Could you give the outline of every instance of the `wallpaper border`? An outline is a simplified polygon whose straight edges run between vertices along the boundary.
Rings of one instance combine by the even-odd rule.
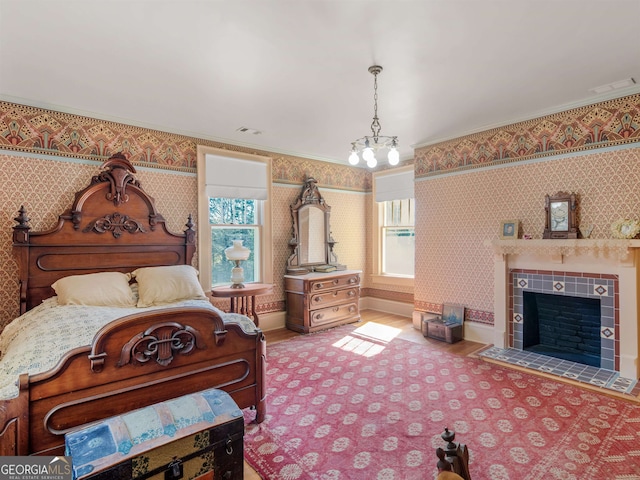
[[[273,181],[303,184],[307,174],[311,172],[321,185],[347,190],[366,192],[371,191],[371,173],[363,169],[340,164],[280,154],[173,133],[36,107],[0,101],[0,150],[103,162],[115,153],[121,152],[136,166],[180,172],[195,173],[197,162],[197,145],[205,145],[225,150],[272,157]]]
[[[465,307],[465,315],[464,322],[473,322],[483,324],[490,326],[494,326],[494,312],[479,310]],[[438,314],[442,314],[443,308],[443,304],[416,300],[414,303],[414,307],[416,311]]]
[[[492,129],[415,149],[415,178],[444,175],[444,174],[564,154],[582,152],[627,144],[640,143],[640,94],[635,94]]]

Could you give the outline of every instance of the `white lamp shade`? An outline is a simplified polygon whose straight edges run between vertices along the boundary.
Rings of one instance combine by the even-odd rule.
[[[358,152],[352,151],[349,157],[349,162],[351,165],[355,165],[358,164],[359,160],[359,158],[357,153]]]
[[[243,240],[233,240],[233,245],[225,249],[225,255],[228,260],[235,261],[243,261],[248,259],[250,255],[250,249],[243,246]]]
[[[375,168],[377,164],[377,160],[374,155],[371,159],[367,160],[367,166],[370,168]]]

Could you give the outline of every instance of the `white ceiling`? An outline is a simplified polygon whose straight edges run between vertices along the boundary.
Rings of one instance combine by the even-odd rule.
[[[606,99],[640,91],[640,0],[451,0],[323,1],[288,0],[236,1],[0,0],[0,99],[279,152],[346,163],[351,141],[370,133],[373,110],[373,77],[366,69],[376,63],[385,69],[378,77],[378,111],[383,135],[398,135],[402,158],[410,158],[414,147]],[[589,89],[633,77],[637,85],[597,96]],[[239,126],[260,130],[260,135],[237,133]]]

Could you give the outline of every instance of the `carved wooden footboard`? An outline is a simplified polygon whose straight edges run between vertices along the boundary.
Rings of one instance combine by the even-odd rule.
[[[253,407],[257,410],[256,421],[264,420],[265,410],[263,380],[265,372],[265,341],[261,330],[245,333],[239,324],[224,323],[214,311],[198,308],[175,308],[125,317],[106,326],[97,334],[91,346],[78,348],[68,353],[54,369],[34,376],[22,375],[20,379],[20,392],[18,398],[0,403],[0,455],[48,454],[58,455],[64,452],[64,434],[75,427],[183,395],[211,388],[219,388],[228,392],[240,408]]]

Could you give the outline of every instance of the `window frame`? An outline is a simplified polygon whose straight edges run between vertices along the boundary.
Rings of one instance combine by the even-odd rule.
[[[261,214],[262,219],[259,258],[261,277],[257,282],[273,284],[273,262],[272,219],[272,185],[271,178],[272,159],[269,157],[226,150],[213,147],[198,145],[197,150],[197,201],[198,205],[197,240],[197,250],[198,266],[200,282],[206,293],[212,289],[211,262],[211,255],[202,255],[201,252],[211,252],[211,225],[209,221],[209,203],[206,191],[206,154],[225,157],[266,163],[267,171],[267,200],[258,200],[262,203]]]
[[[384,284],[405,287],[414,287],[415,271],[413,276],[386,274],[382,272],[382,258],[383,254],[382,247],[383,243],[382,239],[382,235],[384,224],[384,202],[376,202],[376,184],[375,177],[380,176],[405,172],[414,171],[414,165],[403,167],[377,172],[373,172],[373,188],[371,197],[373,217],[373,224],[371,240],[372,246],[372,270],[371,281],[375,284]],[[414,267],[415,265],[415,251],[414,253]],[[415,194],[414,196],[414,207],[415,205]]]

